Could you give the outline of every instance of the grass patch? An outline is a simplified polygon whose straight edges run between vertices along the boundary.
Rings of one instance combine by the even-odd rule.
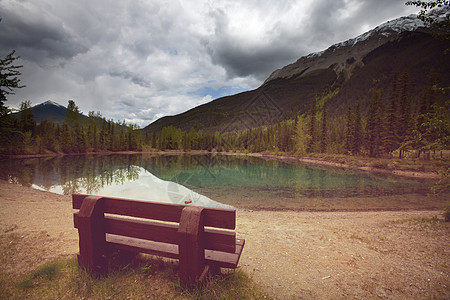
[[[148,256],[139,255],[129,264],[111,269],[107,276],[97,278],[83,270],[78,268],[77,259],[54,260],[43,265],[18,280],[8,280],[4,273],[0,277],[0,299],[144,299],[266,299],[263,293],[258,289],[249,276],[239,269],[234,271],[210,277],[203,286],[191,289],[184,289],[180,286],[177,273],[178,263]]]
[[[223,275],[218,275],[208,279],[206,283],[203,287],[189,290],[184,290],[178,289],[182,298],[201,299],[268,299],[265,295],[254,286],[248,275],[241,270],[237,270]]]
[[[408,223],[414,225],[423,225],[436,227],[440,227],[445,225],[445,221],[444,220],[437,217],[438,216],[434,216],[430,218],[425,217],[421,217],[402,219],[392,221],[392,223],[397,224],[404,224]]]
[[[445,207],[443,215],[444,217],[444,221],[446,222],[450,222],[450,201]]]
[[[53,281],[57,276],[59,271],[62,269],[65,262],[59,261],[53,261],[55,262],[50,262],[43,265],[33,272],[23,280],[19,285],[23,289],[27,289],[31,288],[35,285],[39,285],[39,281]]]

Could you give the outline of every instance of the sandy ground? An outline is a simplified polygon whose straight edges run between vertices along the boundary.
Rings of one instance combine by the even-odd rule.
[[[247,242],[239,265],[268,295],[283,299],[338,299],[361,298],[377,299],[382,298],[413,299],[433,298],[438,299],[450,299],[449,261],[450,253],[450,224],[442,222],[442,211],[335,212],[255,211],[239,210],[237,216],[237,227],[238,237],[245,238]],[[73,257],[78,250],[78,237],[73,225],[71,198],[19,186],[0,181],[0,259],[4,272],[13,278],[19,276],[56,257]],[[12,255],[14,260],[6,260]]]

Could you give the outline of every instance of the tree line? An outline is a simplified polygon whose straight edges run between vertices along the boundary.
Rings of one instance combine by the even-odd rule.
[[[356,155],[375,157],[403,157],[412,150],[418,158],[425,155],[428,159],[431,153],[449,148],[450,117],[449,112],[450,100],[439,103],[437,94],[443,91],[434,84],[435,78],[430,74],[429,83],[418,98],[411,95],[412,82],[407,72],[394,72],[387,94],[383,89],[374,89],[366,111],[362,113],[360,104],[349,104],[345,116],[328,118],[328,103],[340,91],[337,90],[316,98],[311,103],[309,111],[273,125],[245,129],[240,131],[207,133],[193,128],[186,131],[170,126],[146,136],[144,141],[152,147],[161,150],[205,150],[253,152],[285,152],[303,155],[310,153],[322,153]]]
[[[109,151],[141,151],[144,146],[160,150],[190,150],[290,153],[300,155],[315,153],[358,155],[373,157],[404,157],[407,152],[414,150],[416,156],[429,158],[432,153],[449,148],[449,109],[450,101],[438,102],[438,94],[442,91],[434,85],[435,79],[431,74],[429,82],[417,99],[411,95],[411,81],[406,71],[402,74],[395,72],[391,81],[391,85],[387,93],[381,89],[374,89],[366,111],[362,113],[360,104],[349,104],[345,116],[328,118],[328,105],[332,98],[338,94],[339,89],[313,100],[308,111],[302,114],[298,113],[294,117],[272,125],[253,128],[230,132],[219,132],[211,133],[191,128],[187,132],[173,126],[164,127],[161,131],[143,135],[137,126],[105,119],[99,112],[89,112],[87,117],[83,116],[73,100],[68,101],[65,118],[62,124],[55,123],[50,120],[44,120],[39,125],[35,122],[29,101],[21,102],[19,117],[13,117],[10,113],[0,117],[2,142],[0,146],[0,152],[10,154],[26,154],[51,152],[66,153],[79,153]]]
[[[7,154],[28,154],[52,152],[67,153],[80,153],[106,151],[142,151],[142,145],[141,133],[139,127],[135,125],[128,125],[124,122],[116,122],[112,120],[107,120],[98,112],[89,111],[88,118],[84,117],[73,100],[69,100],[64,120],[62,124],[56,123],[51,120],[45,120],[37,125],[34,119],[30,101],[25,101],[20,104],[20,112],[17,117],[7,114],[1,117],[1,133],[3,141],[0,146],[0,152]]]

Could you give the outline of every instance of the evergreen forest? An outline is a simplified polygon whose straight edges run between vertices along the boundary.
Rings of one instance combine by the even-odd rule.
[[[188,132],[171,126],[165,127],[159,132],[154,132],[144,137],[145,142],[153,148],[161,150],[204,150],[252,152],[284,152],[302,156],[311,153],[321,153],[355,155],[374,157],[397,157],[402,158],[407,154],[414,157],[429,159],[431,156],[438,157],[442,155],[442,150],[449,150],[450,112],[450,100],[438,101],[446,90],[433,84],[432,76],[420,95],[416,96],[411,95],[411,81],[407,72],[394,72],[390,90],[373,89],[365,112],[361,111],[360,104],[349,104],[345,115],[332,118],[328,117],[327,105],[340,90],[336,90],[315,99],[312,103],[308,112],[301,114],[297,113],[294,117],[272,125],[246,129],[232,132],[217,132],[213,134],[191,128]]]
[[[209,132],[192,128],[187,132],[172,126],[164,127],[161,131],[143,135],[138,126],[106,119],[98,112],[89,112],[87,118],[83,116],[73,100],[68,101],[65,118],[62,125],[46,120],[38,124],[34,121],[30,101],[21,102],[19,117],[6,114],[1,117],[2,131],[1,153],[6,154],[64,153],[80,153],[110,151],[143,151],[141,149],[189,151],[193,150],[222,151],[288,153],[302,156],[311,153],[321,153],[355,155],[373,157],[403,157],[407,154],[428,159],[432,156],[439,157],[443,150],[448,150],[450,123],[449,108],[450,100],[438,101],[439,95],[447,91],[432,84],[432,77],[420,95],[414,97],[410,93],[411,82],[407,73],[394,72],[390,91],[374,89],[365,112],[361,111],[360,103],[348,105],[346,115],[328,118],[327,104],[340,90],[336,90],[315,98],[307,112],[271,125],[230,132]]]
[[[62,125],[55,123],[51,120],[45,120],[38,124],[35,122],[29,101],[22,102],[20,106],[20,112],[17,117],[10,114],[5,115],[0,118],[2,142],[0,146],[1,153],[6,154],[30,154],[57,153],[72,154],[92,152],[111,151],[142,151],[142,142],[140,129],[134,125],[129,125],[124,122],[116,122],[112,120],[107,120],[98,112],[89,112],[87,118],[83,116],[73,100],[69,100],[64,121]]]

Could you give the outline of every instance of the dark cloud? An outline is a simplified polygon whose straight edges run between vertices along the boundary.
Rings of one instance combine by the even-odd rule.
[[[66,105],[68,99],[74,99],[82,111],[101,111],[105,117],[125,120],[144,126],[162,116],[180,113],[229,92],[233,93],[258,87],[271,72],[312,52],[323,50],[333,44],[356,36],[390,19],[411,13],[413,9],[405,6],[403,0],[302,0],[274,1],[256,0],[240,1],[224,0],[172,1],[156,0],[148,1],[126,0],[117,1],[93,0],[0,0],[0,54],[9,52],[14,48],[22,58],[22,82],[28,86],[8,99],[8,105],[17,106],[22,100],[31,100],[35,104],[49,99]]]
[[[80,39],[78,36],[68,31],[60,21],[42,16],[39,17],[35,16],[28,17],[27,11],[16,11],[4,6],[0,2],[0,8],[2,21],[0,24],[0,48],[4,51],[9,51],[9,49],[15,49],[23,58],[31,61],[40,62],[46,59],[57,59],[61,58],[66,59],[70,58],[78,54],[86,52],[88,48]]]
[[[227,71],[228,77],[242,77],[253,76],[260,80],[264,80],[273,71],[283,65],[295,59],[298,55],[294,49],[287,47],[280,46],[268,47],[270,46],[251,49],[247,48],[242,45],[236,45],[231,41],[223,40],[213,48],[208,49],[214,63],[223,66]]]
[[[260,41],[257,45],[250,43],[253,37],[250,31],[247,36],[242,37],[233,27],[230,13],[219,8],[209,13],[214,20],[215,31],[213,37],[206,43],[208,52],[214,63],[221,66],[226,70],[229,77],[242,76],[253,76],[259,80],[264,80],[272,71],[296,60],[300,57],[316,51],[324,50],[332,44],[352,38],[390,19],[400,16],[408,10],[403,1],[382,0],[376,1],[320,0],[322,1],[313,1],[307,7],[293,5],[296,1],[291,1],[283,6],[266,8],[268,12],[278,13],[279,21],[275,22],[261,18],[261,27],[265,29]],[[281,16],[289,11],[292,14],[300,16],[296,19],[285,21]],[[272,14],[268,14],[269,19]],[[247,37],[250,42],[245,39]]]
[[[148,81],[141,77],[137,75],[132,72],[128,71],[120,71],[116,72],[111,72],[110,75],[114,77],[119,77],[121,78],[130,80],[133,83],[142,87],[146,88],[150,88],[151,86],[151,82]]]
[[[407,14],[413,10],[404,5],[405,1],[401,0],[360,0],[356,1],[340,0],[324,0],[322,1],[314,1],[309,9],[309,16],[305,23],[306,32],[315,34],[304,35],[305,40],[308,40],[311,45],[321,50],[325,49],[332,44],[347,40],[365,32],[388,20]]]

